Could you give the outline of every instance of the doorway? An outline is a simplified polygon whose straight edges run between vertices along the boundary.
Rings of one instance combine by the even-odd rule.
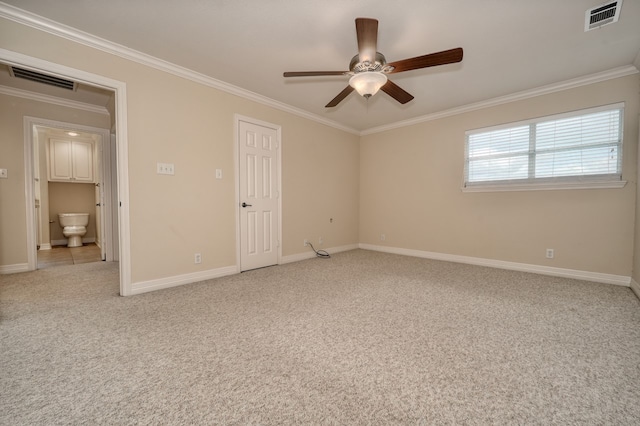
[[[131,268],[129,194],[127,121],[127,108],[126,83],[91,73],[0,48],[0,62],[13,66],[17,66],[37,72],[71,80],[91,86],[113,91],[115,95],[115,112],[114,116],[115,126],[115,139],[114,146],[117,172],[116,176],[117,197],[118,247],[120,294],[124,296],[132,295]],[[37,225],[33,181],[34,174],[32,138],[24,145],[25,153],[24,158],[30,160],[25,162],[25,200],[27,225],[26,234],[27,252],[27,270],[35,270],[36,266],[37,251],[35,234]],[[25,124],[24,134],[32,132],[30,128]]]
[[[36,233],[37,257],[36,268],[100,261],[113,261],[117,259],[114,247],[117,242],[118,226],[111,218],[117,217],[116,203],[112,202],[112,193],[115,189],[112,184],[112,176],[117,173],[115,160],[112,156],[110,130],[75,124],[29,117],[25,117],[25,128],[32,128],[31,135],[27,131],[25,138],[31,137],[33,152],[34,188],[36,215]],[[90,219],[82,239],[83,247],[61,248],[68,243],[58,219],[58,213],[88,213]],[[79,154],[73,169],[68,161],[73,147],[79,147]],[[71,175],[78,173],[82,169],[86,176],[77,177]],[[56,166],[57,153],[62,161]]]
[[[281,257],[281,177],[281,130],[280,126],[237,115],[236,120],[237,178],[238,186],[237,191],[238,225],[237,235],[238,263],[240,271],[244,271],[279,264]]]

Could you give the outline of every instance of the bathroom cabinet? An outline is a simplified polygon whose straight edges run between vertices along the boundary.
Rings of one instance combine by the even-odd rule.
[[[73,182],[90,183],[94,182],[94,166],[93,153],[94,147],[93,142],[89,141],[52,139],[49,140],[49,181]]]

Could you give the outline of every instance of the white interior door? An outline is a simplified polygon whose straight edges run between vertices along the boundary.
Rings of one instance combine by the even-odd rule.
[[[240,270],[244,271],[277,264],[278,260],[279,232],[279,185],[278,174],[279,166],[278,162],[279,142],[277,129],[241,120],[238,122],[239,164],[239,199],[240,241]]]

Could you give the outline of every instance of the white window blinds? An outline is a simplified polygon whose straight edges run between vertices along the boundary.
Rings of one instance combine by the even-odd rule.
[[[585,177],[609,179],[621,179],[621,160],[623,104],[587,110],[493,128],[467,132],[465,168],[465,186],[477,184],[521,183],[574,179],[581,179]]]

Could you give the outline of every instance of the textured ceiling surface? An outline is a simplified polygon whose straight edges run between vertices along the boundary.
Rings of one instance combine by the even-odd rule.
[[[260,0],[184,0],[180,1],[160,0],[4,0],[10,5],[280,102],[356,130],[362,130],[423,116],[539,87],[639,63],[640,41],[640,0],[623,0],[619,22],[588,32],[584,32],[585,10],[603,3],[599,0],[482,0],[399,0],[394,2],[369,0],[327,0],[323,1],[291,0],[266,1]],[[358,52],[354,20],[359,16],[379,19],[378,50],[391,62],[457,47],[465,49],[462,63],[392,74],[389,78],[416,98],[403,106],[382,92],[367,100],[353,93],[335,108],[323,107],[349,83],[346,76],[283,78],[283,71],[347,70],[351,58]]]

